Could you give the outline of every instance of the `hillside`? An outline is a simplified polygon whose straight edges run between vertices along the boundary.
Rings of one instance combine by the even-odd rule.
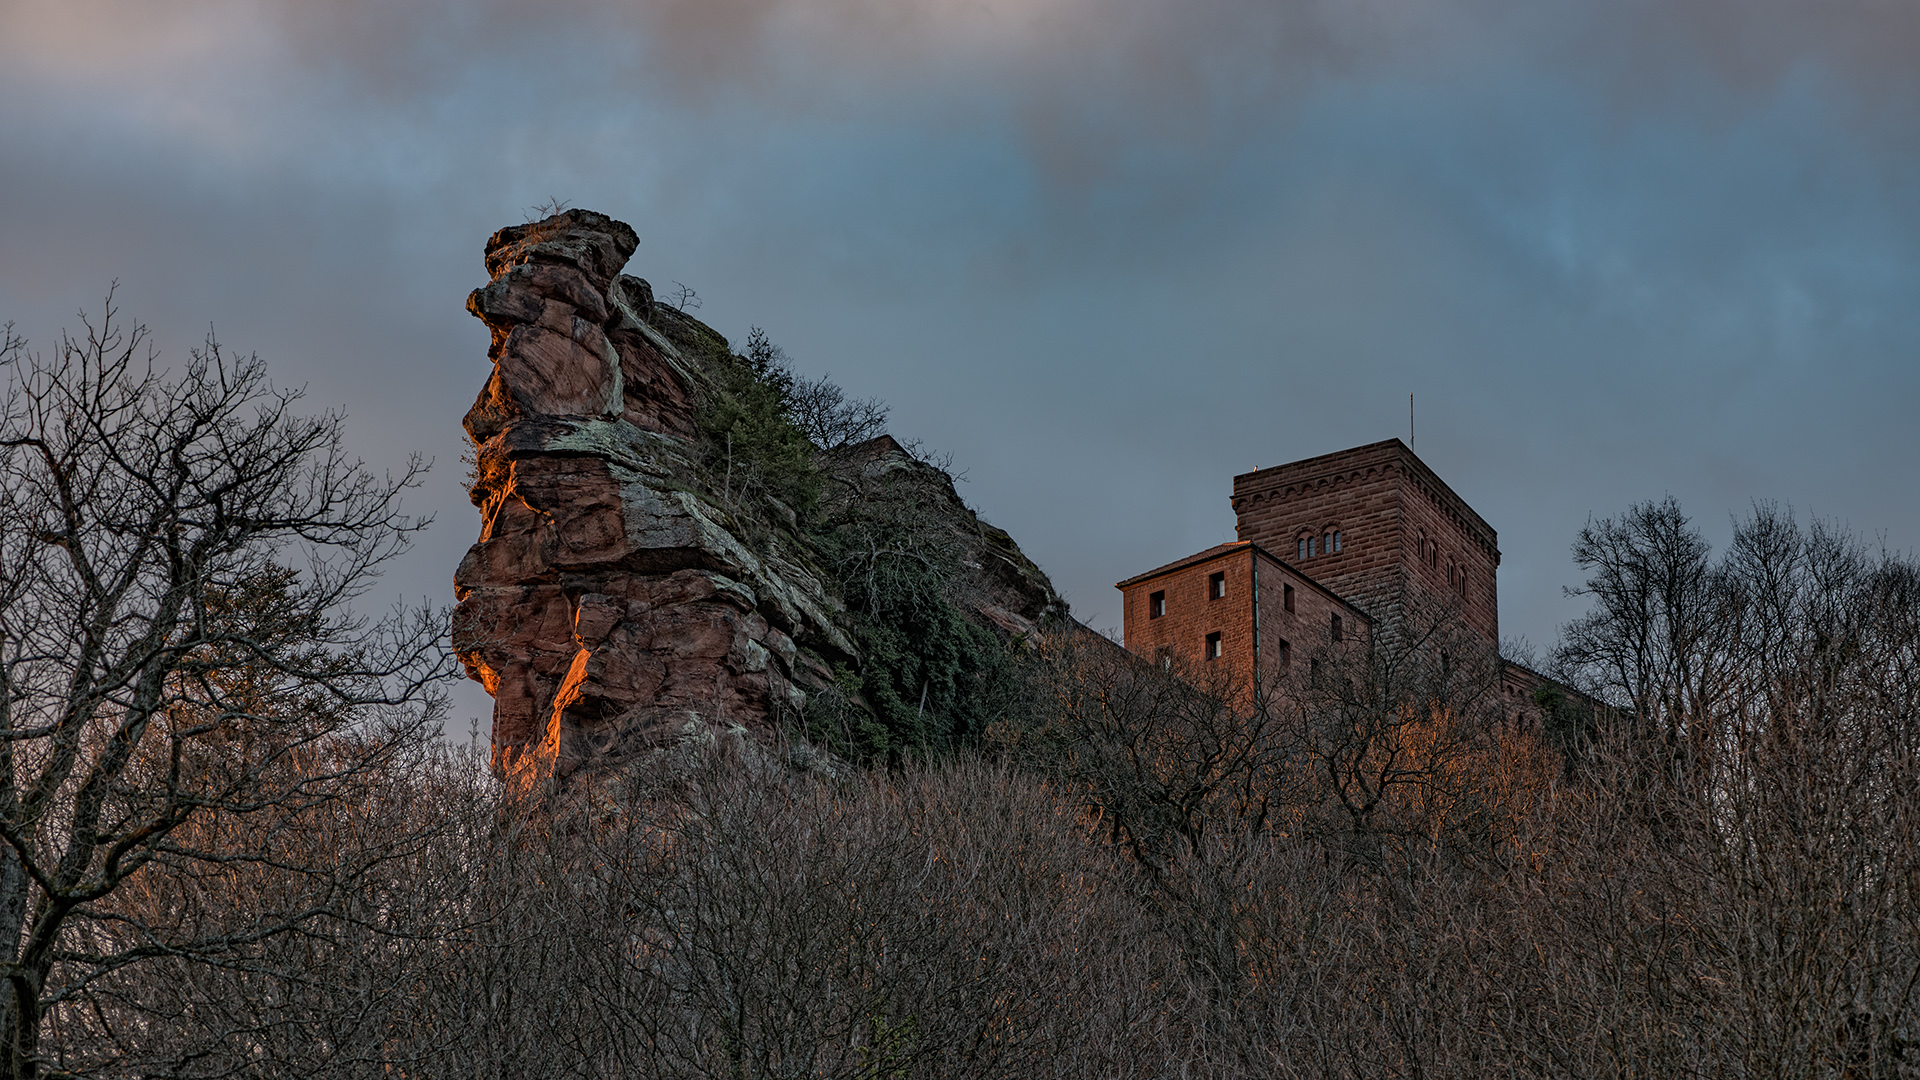
[[[1016,644],[1067,610],[1045,575],[1006,533],[981,520],[959,497],[950,474],[877,429],[884,412],[793,373],[778,350],[756,334],[745,354],[688,312],[658,299],[647,281],[622,273],[639,240],[630,226],[592,211],[572,210],[495,233],[485,246],[490,282],[470,295],[468,309],[490,327],[493,371],[464,423],[476,446],[470,497],[483,515],[481,535],[456,572],[455,645],[468,672],[495,697],[493,744],[496,771],[535,767],[565,775],[713,727],[821,740],[847,756],[866,757],[965,744],[976,739],[995,715],[994,676]]]

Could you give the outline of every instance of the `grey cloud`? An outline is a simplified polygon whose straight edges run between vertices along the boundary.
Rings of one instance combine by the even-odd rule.
[[[697,286],[723,332],[763,324],[807,366],[894,402],[901,430],[958,452],[971,497],[1047,566],[1098,624],[1112,623],[1111,581],[1232,534],[1224,493],[1232,472],[1400,433],[1409,389],[1422,400],[1421,450],[1502,530],[1509,627],[1550,638],[1569,538],[1585,515],[1672,490],[1705,520],[1770,495],[1917,537],[1920,511],[1888,500],[1884,465],[1920,454],[1912,427],[1920,225],[1914,146],[1885,119],[1912,116],[1919,39],[1907,4],[1766,0],[825,0],[172,2],[164,25],[122,0],[0,6],[1,309],[43,340],[115,275],[176,357],[212,322],[325,404],[344,401],[377,461],[420,447],[444,462],[431,495],[444,519],[403,592],[441,594],[473,522],[457,491],[458,417],[484,373],[484,334],[459,310],[486,233],[550,194],[629,218],[645,238],[633,271]]]
[[[203,63],[238,62],[267,48],[308,73],[378,99],[473,93],[508,100],[536,77],[582,94],[665,93],[698,103],[740,100],[830,111],[883,110],[905,96],[956,97],[1024,112],[1038,148],[1085,142],[1057,151],[1061,176],[1080,176],[1074,155],[1099,161],[1107,144],[1143,139],[1232,139],[1305,90],[1333,80],[1387,78],[1451,84],[1526,65],[1549,77],[1583,81],[1626,108],[1724,104],[1773,94],[1784,79],[1818,76],[1867,103],[1910,105],[1920,82],[1920,6],[1879,0],[1561,0],[1016,0],[422,0],[418,3],[191,0],[169,4],[164,22],[127,0],[62,0],[58,6],[42,0],[0,18],[22,54],[111,49],[119,35],[155,37],[156,26],[197,24]]]

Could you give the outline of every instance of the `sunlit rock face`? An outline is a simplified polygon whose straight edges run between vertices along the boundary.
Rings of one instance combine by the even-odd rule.
[[[454,643],[469,672],[494,695],[493,758],[497,772],[548,770],[562,777],[592,762],[619,758],[707,724],[765,734],[831,677],[831,662],[858,663],[856,650],[837,620],[839,602],[803,558],[773,542],[754,552],[736,536],[723,509],[703,495],[693,442],[701,360],[686,347],[718,336],[664,305],[657,310],[646,282],[619,274],[638,242],[631,227],[600,214],[577,210],[495,233],[485,251],[492,282],[471,294],[467,307],[490,327],[493,372],[464,422],[477,447],[471,497],[482,513],[482,535],[457,568]]]
[[[696,735],[772,736],[822,692],[848,729],[879,716],[861,686],[919,687],[919,714],[931,699],[914,642],[893,636],[886,661],[863,658],[875,624],[874,560],[891,551],[945,567],[938,588],[942,601],[1011,650],[1067,613],[1051,584],[1007,534],[980,520],[958,497],[951,476],[884,436],[813,453],[822,489],[808,521],[777,499],[742,497],[733,481],[731,442],[722,471],[718,436],[701,437],[701,404],[744,365],[719,334],[672,305],[656,304],[648,283],[620,272],[638,244],[632,228],[598,213],[575,210],[497,232],[485,247],[490,282],[470,295],[467,308],[491,330],[492,372],[464,421],[476,448],[470,495],[483,516],[481,535],[457,569],[454,644],[469,673],[494,695],[493,762],[500,775],[562,778]],[[861,612],[847,611],[848,582],[866,582]]]

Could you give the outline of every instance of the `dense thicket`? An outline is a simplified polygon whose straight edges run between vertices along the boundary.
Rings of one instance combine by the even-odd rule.
[[[861,445],[885,432],[886,408],[874,399],[851,399],[831,379],[800,376],[783,350],[754,327],[740,355],[714,335],[706,359],[714,382],[704,390],[696,419],[709,481],[749,534],[784,528],[820,562],[845,604],[849,633],[861,651],[859,668],[843,667],[836,690],[820,696],[795,726],[799,733],[857,761],[898,761],[904,756],[978,747],[988,725],[1006,714],[1010,658],[1005,641],[967,609],[963,547],[948,517],[958,505],[949,474],[911,452],[909,461],[881,460]]]
[[[974,642],[925,613],[954,605],[946,541],[916,526],[910,486],[836,495],[813,438],[819,497],[783,503],[821,542],[870,641],[899,648],[847,688],[884,704],[865,747],[948,745],[947,755],[877,770],[792,769],[790,756],[728,735],[676,747],[560,792],[503,788],[468,751],[424,741],[431,642],[342,620],[340,604],[405,534],[397,493],[338,457],[335,421],[299,419],[251,363],[228,365],[211,349],[176,380],[146,377],[133,340],[100,333],[27,370],[5,413],[0,725],[0,912],[8,922],[6,1067],[17,1075],[403,1077],[1894,1077],[1920,1074],[1920,577],[1913,562],[1762,506],[1718,559],[1670,501],[1590,524],[1574,547],[1593,605],[1554,654],[1560,676],[1611,709],[1553,691],[1539,717],[1499,694],[1499,666],[1445,610],[1415,611],[1371,639],[1304,644],[1286,682],[1245,688],[1139,663],[1105,640],[1066,632],[968,668]],[[771,412],[745,401],[734,422],[797,424],[790,402]],[[968,719],[945,733],[910,727],[907,710]]]
[[[402,774],[318,835],[361,870],[341,887],[354,900],[281,947],[299,957],[249,969],[173,964],[112,972],[62,1008],[60,1056],[77,1068],[101,1053],[166,1075],[830,1077],[1892,1077],[1915,1073],[1920,971],[1920,735],[1913,678],[1920,673],[1920,605],[1910,564],[1764,510],[1744,526],[1706,594],[1759,616],[1772,652],[1715,668],[1726,683],[1642,687],[1678,704],[1664,714],[1590,711],[1584,733],[1558,741],[1516,715],[1444,612],[1379,646],[1327,643],[1294,683],[1253,698],[1138,664],[1099,639],[1054,639],[1021,668],[1027,707],[991,732],[1000,756],[955,755],[934,766],[822,779],[742,742],[682,748],[602,786],[536,798],[503,792],[458,753]],[[157,883],[116,903],[177,905],[210,928],[246,920],[244,897],[279,887],[270,867],[255,866],[216,892]],[[1569,638],[1569,653],[1642,633],[1603,603]],[[434,838],[396,862],[351,857],[389,828]],[[1718,608],[1718,649],[1742,641]]]
[[[423,612],[369,625],[346,610],[420,524],[400,513],[400,497],[421,470],[417,461],[398,477],[373,475],[343,453],[338,414],[301,415],[297,394],[273,389],[258,359],[227,357],[212,339],[175,374],[156,371],[141,327],[118,322],[110,299],[98,323],[38,354],[8,333],[0,348],[6,383],[0,398],[0,981],[0,1077],[32,1077],[73,1055],[124,1072],[147,1067],[125,1039],[175,1016],[158,972],[167,967],[234,968],[297,982],[302,967],[278,954],[350,912],[382,861],[405,852],[411,835],[404,820],[344,837],[338,823],[378,811],[373,783],[411,776],[436,728],[434,682],[448,673],[439,619]]]

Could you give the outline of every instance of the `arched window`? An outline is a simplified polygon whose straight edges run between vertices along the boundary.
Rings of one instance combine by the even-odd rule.
[[[1337,554],[1342,550],[1342,534],[1340,530],[1336,529],[1331,532],[1331,552]]]
[[[1313,538],[1309,536],[1302,536],[1297,541],[1297,561],[1304,561],[1313,555]]]

